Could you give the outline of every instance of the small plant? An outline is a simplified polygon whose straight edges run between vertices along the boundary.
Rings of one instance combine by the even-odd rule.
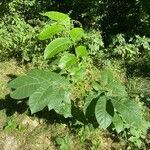
[[[3,126],[4,130],[8,131],[17,130],[20,132],[23,132],[25,129],[25,127],[21,125],[17,124],[16,120],[14,119],[9,119],[6,123],[4,127]]]
[[[41,15],[46,16],[51,20],[51,24],[47,25],[38,36],[40,40],[47,40],[53,37],[54,40],[50,42],[47,46],[44,52],[44,59],[50,59],[53,61],[57,58],[57,64],[56,68],[52,71],[48,70],[41,70],[37,69],[29,71],[26,75],[17,78],[9,83],[9,87],[15,90],[11,93],[11,97],[18,100],[30,97],[28,103],[32,114],[41,111],[46,107],[50,110],[54,109],[58,113],[62,115],[66,118],[69,117],[73,117],[78,120],[87,123],[98,124],[100,128],[106,129],[111,125],[115,127],[116,131],[119,133],[125,129],[127,124],[131,128],[136,128],[142,131],[147,130],[148,124],[143,117],[142,111],[140,109],[137,103],[130,99],[127,90],[126,86],[120,81],[117,73],[110,67],[104,68],[99,70],[94,66],[91,58],[86,47],[89,47],[82,44],[82,38],[85,38],[85,33],[82,27],[74,27],[73,22],[68,15],[62,13],[56,12],[46,12]]]
[[[60,150],[67,150],[71,148],[71,146],[70,146],[72,141],[71,137],[69,137],[68,133],[65,137],[61,138],[59,137],[55,139],[57,140],[55,140],[57,145],[58,145]]]

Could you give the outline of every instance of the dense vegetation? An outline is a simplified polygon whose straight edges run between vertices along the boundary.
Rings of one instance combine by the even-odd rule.
[[[149,145],[150,109],[150,93],[149,89],[150,83],[149,79],[150,75],[150,19],[150,2],[147,0],[110,0],[106,1],[102,0],[92,0],[88,1],[78,0],[74,1],[38,0],[7,0],[1,2],[1,14],[0,18],[1,22],[0,36],[0,61],[8,61],[12,58],[26,66],[30,65],[35,69],[27,71],[25,75],[19,77],[7,84],[14,90],[10,95],[14,100],[24,101],[28,104],[32,114],[45,110],[54,111],[58,114],[64,117],[67,122],[72,126],[91,127],[91,125],[95,128],[107,129],[111,134],[115,134],[128,142],[126,149],[148,149]],[[60,143],[60,149],[68,149],[63,147]]]

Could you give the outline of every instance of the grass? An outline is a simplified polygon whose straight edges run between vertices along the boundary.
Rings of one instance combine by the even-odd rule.
[[[5,96],[5,95],[9,94],[10,91],[7,87],[7,82],[12,78],[10,77],[16,76],[23,73],[25,69],[22,67],[18,67],[16,62],[12,60],[9,62],[4,62],[0,63],[0,88],[1,86],[0,95],[0,99],[4,98]]]
[[[14,60],[7,62],[1,62],[0,65],[0,124],[0,150],[58,150],[77,150],[81,149],[86,150],[98,150],[123,149],[125,144],[117,141],[111,138],[110,134],[105,131],[98,129],[92,129],[94,128],[89,126],[81,127],[76,126],[72,127],[68,126],[69,122],[64,119],[53,112],[49,112],[45,111],[38,113],[35,115],[31,116],[27,106],[26,102],[20,103],[9,98],[10,89],[7,87],[7,83],[13,78],[25,72],[25,66],[19,66]]]

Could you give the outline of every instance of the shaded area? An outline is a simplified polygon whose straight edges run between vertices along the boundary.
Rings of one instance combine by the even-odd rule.
[[[14,115],[15,112],[19,112],[17,113],[21,114],[25,113],[28,107],[26,101],[20,102],[16,101],[12,99],[11,99],[9,95],[8,95],[4,98],[6,99],[0,99],[0,110],[6,109],[5,110],[7,116],[11,116]]]
[[[33,25],[34,25],[38,24],[39,20],[37,19],[42,18],[39,14],[40,12],[51,11],[58,11],[66,13],[70,13],[71,17],[76,20],[80,21],[85,27],[93,27],[100,28],[102,31],[105,41],[106,45],[114,34],[115,35],[119,33],[124,33],[128,35],[129,37],[137,34],[141,35],[150,36],[149,26],[150,24],[149,20],[150,2],[147,0],[143,0],[139,1],[133,0],[127,1],[129,0],[107,0],[109,1],[101,0],[69,0],[71,1],[65,0],[35,0],[37,1],[26,2],[22,1],[17,3],[12,6],[16,9],[16,13],[20,14],[25,20]],[[3,1],[1,6],[3,14],[8,11],[8,4],[13,1],[11,0],[7,0]]]

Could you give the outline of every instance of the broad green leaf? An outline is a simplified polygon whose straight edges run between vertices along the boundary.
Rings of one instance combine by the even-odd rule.
[[[23,99],[28,97],[38,89],[40,85],[39,83],[31,82],[30,84],[26,85],[23,86],[15,90],[15,91],[10,94],[11,98],[16,99],[17,100],[18,98],[18,100]]]
[[[79,65],[76,67],[72,67],[70,70],[72,76],[72,80],[75,82],[82,81],[84,78],[86,74],[86,68],[83,66],[79,66]]]
[[[38,79],[39,80],[43,80],[43,81],[47,80],[54,81],[57,79],[61,80],[62,77],[56,73],[49,71],[51,70],[45,70],[35,69],[30,71],[26,74],[29,76],[31,76]]]
[[[42,82],[46,82],[44,81],[51,79],[49,78],[53,78],[56,76],[53,73],[45,71],[44,74],[42,70],[40,70],[34,69],[36,70],[32,70],[25,76],[23,76],[19,77],[14,80],[10,82],[8,86],[11,88],[16,89],[16,90],[11,93],[11,97],[15,99],[23,99],[28,97],[38,89]]]
[[[119,133],[124,130],[124,124],[122,119],[116,112],[113,118],[113,123],[117,132],[118,133]]]
[[[122,117],[126,122],[127,123],[132,126],[141,127],[143,123],[142,111],[141,110],[137,103],[134,102],[134,101],[127,99],[113,99],[111,100],[113,104],[113,105],[118,112],[119,112]]]
[[[88,56],[88,52],[85,46],[78,46],[75,50],[77,57],[87,57]]]
[[[55,111],[60,114],[64,116],[65,118],[72,117],[71,110],[71,103],[64,102],[59,105],[60,106],[55,107]]]
[[[31,112],[32,114],[36,112],[40,111],[46,107],[47,105],[49,108],[49,110],[53,109],[61,104],[64,99],[66,99],[66,91],[64,87],[64,83],[63,83],[64,81],[57,80],[54,82],[48,82],[41,85],[39,89],[30,96],[29,101],[29,106],[31,110]]]
[[[16,89],[23,86],[27,85],[33,82],[33,83],[36,82],[37,84],[37,80],[29,76],[27,76],[23,75],[23,76],[18,77],[10,82],[8,85],[10,88]]]
[[[35,69],[35,70],[30,71],[27,75],[20,77],[10,82],[9,86],[14,89],[16,89],[11,95],[12,98],[18,99],[22,99],[28,97],[29,97],[29,106],[31,110],[32,114],[33,113],[40,111],[47,106],[50,108],[48,109],[54,109],[54,108],[59,106],[62,102],[70,103],[69,95],[70,95],[68,88],[69,84],[68,80],[56,73],[55,73],[48,71],[44,71]]]
[[[51,12],[41,13],[41,15],[49,17],[50,19],[58,22],[64,21],[68,21],[66,22],[70,21],[70,19],[68,15],[66,14],[54,11],[49,11]]]
[[[90,104],[93,100],[94,99],[98,97],[98,96],[99,95],[94,92],[90,92],[90,94],[85,98],[85,102],[83,110],[86,115],[87,108],[88,108]]]
[[[98,122],[100,127],[104,129],[105,129],[111,124],[112,120],[112,118],[108,113],[106,109],[106,107],[107,101],[105,96],[101,96],[98,100],[96,104],[95,110],[95,114],[97,121]]]
[[[63,31],[65,28],[63,25],[55,24],[51,25],[49,25],[45,27],[44,28],[41,32],[38,37],[40,40],[45,40],[50,38],[56,34],[57,34]]]
[[[59,66],[61,69],[65,68],[70,67],[75,64],[77,63],[77,57],[76,59],[75,55],[67,53],[60,59]]]
[[[107,95],[113,97],[128,97],[127,90],[126,92],[126,87],[119,81],[120,80],[116,78],[113,73],[110,69],[106,69],[102,70],[100,75],[101,77],[100,76],[101,80],[101,84],[104,90],[105,89],[107,91],[108,91]]]
[[[44,57],[45,59],[50,58],[51,58],[57,54],[65,50],[69,49],[69,48],[72,44],[71,40],[68,38],[58,38],[56,39],[49,44],[46,48],[44,52]]]
[[[108,85],[106,84],[111,84],[114,80],[113,74],[112,71],[111,71],[108,69],[104,69],[105,70],[102,70],[100,75],[101,77],[101,81],[104,83],[102,84]]]
[[[81,39],[84,35],[84,30],[81,28],[73,28],[70,32],[71,39],[75,42],[81,40]]]
[[[59,87],[57,88],[56,86],[54,93],[55,96],[56,98],[54,99],[48,104],[48,108],[49,110],[54,109],[60,105],[62,104],[58,101],[57,102],[56,99],[57,98],[59,100],[60,98],[61,100],[63,96],[63,100],[62,101],[66,103],[70,103],[70,101],[69,94],[71,94],[67,91],[68,89],[66,85],[65,84],[67,83],[63,83],[64,81],[59,80],[56,82],[60,82],[58,84]],[[60,86],[61,84],[62,88]]]

